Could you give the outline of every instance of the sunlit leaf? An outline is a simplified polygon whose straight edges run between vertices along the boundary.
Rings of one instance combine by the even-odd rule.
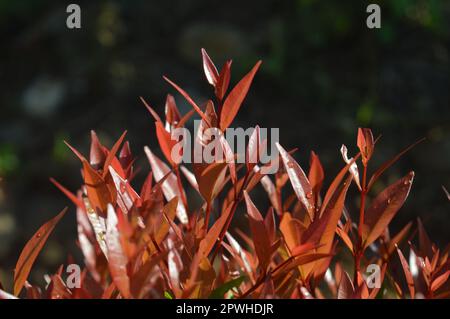
[[[220,116],[220,127],[222,131],[229,127],[238,112],[241,105],[246,96],[255,75],[262,61],[258,61],[257,63],[248,74],[244,76],[241,80],[231,91],[228,95],[224,102]]]
[[[38,230],[33,236],[27,243],[23,249],[16,264],[14,274],[14,295],[18,296],[23,287],[24,284],[27,279],[33,265],[39,253],[42,249],[53,230],[56,225],[64,215],[68,208],[62,210],[59,214],[41,226]]]
[[[363,232],[364,247],[368,247],[373,242],[380,236],[398,211],[403,205],[410,191],[415,172],[410,172],[410,173],[385,189],[374,199],[370,207],[367,209],[364,221]]]

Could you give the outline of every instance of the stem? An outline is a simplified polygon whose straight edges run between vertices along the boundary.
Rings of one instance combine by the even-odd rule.
[[[363,171],[362,183],[361,188],[362,188],[361,193],[360,213],[359,223],[358,234],[361,241],[362,233],[362,228],[364,224],[365,207],[365,203],[367,191],[366,181],[367,175],[367,166],[364,166]]]
[[[362,228],[364,224],[365,206],[367,191],[366,178],[367,180],[367,167],[368,166],[364,165],[363,170],[362,182],[361,187],[361,194],[360,211],[359,222],[358,233],[357,244],[355,248],[354,260],[355,266],[354,264],[355,269],[354,274],[354,285],[355,287],[359,286],[358,281],[358,274],[360,270],[360,264],[361,258],[363,254],[362,232]]]

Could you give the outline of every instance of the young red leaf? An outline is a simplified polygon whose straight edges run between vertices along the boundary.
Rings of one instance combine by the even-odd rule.
[[[431,290],[434,292],[438,290],[443,284],[445,284],[448,279],[450,275],[450,270],[447,270],[446,272],[434,279],[431,285]]]
[[[108,153],[108,155],[105,161],[103,169],[103,179],[107,175],[109,171],[108,169],[111,164],[116,157],[115,157],[117,152],[119,151],[120,146],[122,143],[127,133],[127,131],[124,131],[120,137],[116,142]],[[117,170],[120,168],[116,167],[114,168]]]
[[[353,296],[355,292],[353,284],[348,273],[344,271],[339,285],[338,294],[338,299],[351,299]]]
[[[96,131],[91,130],[91,137],[90,158],[90,164],[94,167],[98,169],[102,163],[104,163],[105,160],[107,155],[106,154],[104,146],[101,144],[95,132]]]
[[[332,249],[335,234],[338,222],[342,215],[344,207],[346,195],[352,179],[350,174],[345,181],[337,188],[332,197],[327,204],[322,215],[313,222],[304,233],[302,237],[302,242],[311,242],[319,244],[320,246],[316,251],[320,253],[329,253]]]
[[[166,158],[171,164],[174,167],[180,162],[182,154],[176,154],[180,156],[178,157],[180,158],[173,158],[172,153],[172,151],[173,147],[179,142],[171,138],[171,133],[167,131],[166,130],[163,126],[161,122],[155,122],[157,138],[161,149],[163,153]]]
[[[358,131],[357,145],[362,155],[362,161],[364,166],[367,166],[367,164],[371,157],[373,153],[374,145],[374,141],[373,137],[372,132],[370,129],[366,128],[359,128]]]
[[[280,144],[276,143],[276,145],[281,155],[285,168],[287,172],[293,188],[298,198],[303,205],[307,211],[311,220],[314,220],[314,201],[311,186],[304,172],[300,166],[285,150]]]
[[[373,242],[380,236],[389,224],[397,212],[403,205],[410,191],[415,172],[410,172],[410,173],[385,189],[375,198],[366,213],[366,218],[364,219],[363,232],[362,234],[364,242],[364,248],[368,247]]]
[[[258,61],[257,63],[248,74],[244,76],[241,80],[232,90],[227,97],[223,105],[220,115],[220,127],[223,131],[231,124],[237,113],[243,101],[246,96],[251,84],[254,77],[262,61]]]
[[[161,118],[159,116],[149,104],[145,101],[143,97],[140,97],[140,99],[144,105],[157,122],[162,122]]]
[[[217,162],[206,165],[201,169],[195,169],[195,166],[194,166],[196,177],[199,187],[199,191],[202,196],[206,202],[210,202],[217,196],[221,189],[221,186],[223,186],[222,181],[224,180],[227,166],[227,162]]]
[[[426,231],[420,218],[417,219],[417,220],[419,236],[419,241],[420,253],[422,258],[428,257],[431,261],[431,259],[433,255],[433,249],[431,241]]]
[[[217,69],[207,53],[205,49],[202,48],[201,51],[202,55],[204,72],[207,79],[209,83],[210,84],[215,87],[218,81],[219,74],[218,73]]]
[[[244,191],[244,195],[246,203],[248,216],[249,216],[250,227],[257,256],[262,270],[265,271],[270,262],[272,252],[270,248],[271,246],[271,242],[262,216],[256,207],[251,200],[246,191]]]
[[[214,246],[220,237],[220,234],[224,231],[224,227],[231,212],[231,206],[226,209],[216,221],[202,240],[199,245],[198,253],[202,258],[208,256],[212,250]]]
[[[415,289],[414,280],[412,275],[407,261],[406,260],[404,256],[398,247],[396,247],[401,263],[405,276],[408,287],[408,288],[410,292],[411,299],[414,299],[415,293]]]
[[[46,242],[51,233],[56,225],[64,215],[68,209],[65,208],[56,216],[41,226],[38,230],[33,236],[27,243],[23,249],[16,264],[14,274],[14,295],[18,296],[24,285],[31,270],[33,264]]]
[[[183,198],[181,193],[185,191],[179,188],[176,175],[172,172],[167,165],[151,152],[151,150],[147,147],[145,147],[144,150],[150,163],[153,173],[154,178],[158,182],[162,180],[166,176],[166,180],[163,181],[162,185],[162,189],[166,200],[171,201],[174,197]],[[188,218],[186,209],[181,200],[178,201],[177,216],[180,221],[184,224],[188,224]]]
[[[414,147],[425,140],[425,138],[422,138],[416,142],[406,148],[391,159],[382,164],[373,174],[368,184],[367,189],[369,190],[378,179],[383,173],[386,170],[392,165],[400,158],[406,153]]]
[[[247,171],[251,171],[255,165],[259,162],[260,150],[260,130],[259,126],[256,126],[254,130],[249,139],[249,140],[246,152],[246,161]]]
[[[83,161],[83,171],[85,186],[86,184],[87,195],[92,206],[96,212],[103,216],[107,215],[106,214],[106,208],[108,203],[114,202],[112,195],[108,187],[104,181],[101,175],[94,170],[87,161]]]
[[[124,298],[130,298],[130,280],[128,276],[127,270],[128,258],[124,251],[122,244],[121,235],[118,228],[118,219],[116,212],[111,204],[108,204],[107,215],[106,242],[108,250],[108,264],[112,278],[115,284]]]
[[[80,199],[71,192],[55,180],[56,179],[50,178],[51,183],[52,183],[63,193],[78,207],[84,208],[83,207],[83,205]]]
[[[166,126],[168,130],[170,128],[169,127],[173,125],[177,125],[181,119],[181,116],[177,107],[176,104],[174,97],[170,94],[168,94],[166,98],[165,108],[166,122]]]
[[[218,100],[222,101],[228,88],[230,80],[230,71],[232,62],[233,61],[229,60],[224,65],[219,75],[219,77],[217,83],[215,87],[215,94]]]
[[[310,160],[310,168],[308,176],[309,183],[310,181],[311,188],[316,198],[315,199],[315,204],[317,204],[320,191],[322,187],[322,185],[324,178],[324,171],[321,163],[319,158],[316,154],[316,153],[312,151],[311,153]]]
[[[163,76],[164,79],[176,89],[179,93],[183,95],[183,96],[193,107],[200,116],[208,125],[209,126],[211,126],[206,116],[202,111],[200,108],[194,101],[187,93],[187,92],[182,89],[176,84],[169,79],[167,77]]]

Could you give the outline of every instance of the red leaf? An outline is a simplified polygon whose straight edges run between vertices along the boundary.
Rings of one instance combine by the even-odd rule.
[[[320,192],[324,178],[324,171],[319,158],[312,150],[310,158],[310,168],[309,172],[308,177],[311,187],[312,190],[315,195],[315,203],[317,203]]]
[[[140,99],[142,102],[146,107],[150,113],[154,118],[157,122],[162,122],[161,118],[159,116],[149,104],[145,101],[143,97],[140,97]]]
[[[103,179],[107,175],[109,171],[108,169],[111,164],[115,158],[116,154],[119,150],[120,146],[122,143],[124,139],[127,132],[128,131],[124,131],[120,137],[117,141],[113,146],[109,152],[104,164],[103,173]],[[117,170],[119,170],[118,166],[114,168]],[[120,169],[122,169],[121,166]]]
[[[307,211],[311,220],[314,220],[314,201],[311,186],[304,172],[300,166],[281,146],[277,142],[276,145],[281,155],[285,168],[287,172],[293,188],[298,198],[303,205]]]
[[[200,108],[187,93],[186,91],[185,91],[176,84],[169,79],[167,77],[163,76],[164,79],[176,89],[179,93],[183,95],[183,96],[193,107],[200,116],[208,125],[209,126],[211,126],[208,120],[207,119],[206,115],[202,112]]]
[[[180,121],[181,117],[174,98],[171,94],[168,94],[166,98],[165,109],[166,121],[166,125],[175,125]]]
[[[194,169],[196,177],[199,187],[199,191],[205,201],[210,203],[218,194],[220,192],[225,176],[227,164],[226,162],[217,162],[206,165],[202,165],[201,169],[195,168],[199,166],[194,165]]]
[[[403,269],[410,293],[412,299],[414,299],[415,293],[415,291],[414,280],[409,267],[408,263],[405,258],[404,256],[398,247],[396,247],[401,263]]]
[[[177,141],[172,139],[171,134],[170,132],[166,131],[161,122],[155,122],[156,130],[156,132],[159,144],[162,151],[167,160],[168,160],[174,168],[176,165],[181,159],[182,154],[177,154],[181,157],[176,159],[172,158],[172,150],[174,146],[179,142]]]
[[[359,128],[358,131],[357,145],[362,155],[362,161],[365,167],[367,164],[371,157],[373,153],[374,145],[374,141],[373,137],[372,132],[370,129],[366,128]]]
[[[352,179],[350,174],[345,181],[339,186],[327,204],[322,215],[318,218],[316,218],[302,236],[302,242],[311,242],[323,245],[316,250],[319,252],[329,253],[332,247],[334,237],[338,222],[342,215],[344,207],[346,195]]]
[[[96,131],[91,130],[91,137],[90,158],[90,164],[97,169],[98,169],[101,164],[105,161],[107,155],[106,154],[104,146],[101,144],[95,132]]]
[[[371,178],[367,187],[367,189],[371,189],[371,188],[376,181],[383,173],[383,172],[396,162],[398,159],[414,147],[425,140],[425,138],[422,138],[416,142],[406,148],[398,154],[391,159],[382,164],[374,173]]]
[[[260,130],[259,126],[256,126],[251,135],[249,139],[249,140],[246,152],[246,159],[247,171],[251,171],[255,165],[259,162],[260,150]]]
[[[14,275],[14,295],[18,296],[25,283],[35,260],[45,244],[45,243],[56,225],[64,215],[67,211],[67,207],[56,216],[41,226],[38,230],[33,236],[27,243],[23,249],[16,264]]]
[[[82,203],[78,198],[77,196],[76,196],[71,192],[55,180],[56,179],[50,178],[50,181],[63,193],[74,203],[77,207],[84,208],[83,204]]]
[[[254,76],[258,69],[262,61],[258,61],[257,63],[249,73],[243,77],[239,83],[234,87],[227,97],[223,105],[220,116],[220,127],[223,131],[231,124],[239,109],[243,101],[246,96]]]
[[[447,270],[445,273],[439,276],[435,279],[433,281],[431,285],[431,290],[434,292],[438,290],[448,279],[450,274],[450,270]]]
[[[107,204],[113,202],[113,198],[111,193],[109,189],[103,179],[90,165],[87,161],[83,161],[83,171],[85,186],[86,184],[87,195],[91,204],[96,212],[103,216],[107,215],[106,214],[106,210]]]
[[[219,239],[224,227],[232,210],[230,205],[221,215],[216,221],[202,240],[199,245],[198,253],[202,258],[208,256],[216,243]]]
[[[364,248],[368,247],[373,242],[383,233],[397,212],[403,205],[410,191],[415,172],[410,172],[410,173],[385,189],[375,198],[366,213],[366,216],[364,220],[363,230],[362,234],[364,242]]]
[[[262,270],[265,271],[270,262],[271,257],[272,253],[271,248],[271,242],[262,216],[251,200],[246,191],[244,191],[244,195],[246,203],[248,216],[249,216],[250,227],[252,234],[254,244],[256,253]]]
[[[338,299],[351,299],[353,296],[355,291],[354,288],[353,284],[347,272],[344,271],[342,278],[339,285],[338,294]]]
[[[174,197],[183,198],[181,193],[185,191],[179,188],[176,175],[172,172],[167,165],[151,152],[151,150],[147,147],[145,147],[144,150],[150,163],[153,173],[154,178],[157,182],[161,181],[167,174],[166,180],[163,181],[162,185],[162,189],[165,197],[167,201],[171,201]],[[177,215],[178,219],[184,224],[188,224],[188,218],[186,210],[181,200],[178,202]]]
[[[124,298],[130,298],[130,282],[127,271],[128,258],[125,253],[121,243],[121,235],[118,228],[118,218],[112,205],[108,204],[107,225],[106,234],[105,238],[108,250],[108,264],[111,274],[111,276],[115,284]]]
[[[205,49],[202,48],[201,51],[202,55],[204,72],[207,79],[209,83],[210,84],[215,87],[218,81],[219,74],[214,64],[208,55]]]
[[[215,92],[216,96],[219,101],[222,101],[228,88],[230,80],[230,71],[232,62],[233,61],[229,60],[224,65],[219,75],[219,77],[217,83],[215,87]]]

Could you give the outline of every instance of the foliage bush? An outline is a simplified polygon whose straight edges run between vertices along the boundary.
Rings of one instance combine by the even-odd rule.
[[[161,149],[169,165],[155,155],[149,148],[145,149],[151,168],[140,190],[132,181],[138,171],[124,132],[110,150],[102,144],[92,131],[89,159],[67,144],[81,161],[83,184],[75,195],[52,178],[53,183],[75,204],[78,227],[78,245],[85,259],[78,287],[70,287],[62,266],[49,278],[47,287],[38,287],[27,281],[32,265],[58,221],[64,216],[66,209],[39,228],[22,250],[15,269],[13,293],[0,290],[0,298],[197,298],[445,298],[449,296],[449,249],[441,250],[431,242],[420,220],[408,224],[396,234],[390,234],[389,225],[406,200],[413,182],[414,172],[410,172],[377,194],[373,194],[372,188],[384,172],[415,144],[407,148],[368,175],[368,169],[376,142],[369,128],[358,129],[357,140],[358,153],[348,159],[346,145],[341,150],[345,164],[326,189],[324,183],[325,173],[318,155],[311,153],[309,171],[305,172],[288,151],[278,144],[279,156],[268,164],[252,163],[249,158],[257,156],[267,141],[261,139],[257,126],[248,143],[245,164],[235,163],[236,156],[222,139],[226,160],[212,163],[193,163],[192,170],[171,158],[172,147],[171,131],[184,125],[195,112],[201,117],[200,131],[214,126],[223,132],[233,121],[260,66],[260,62],[229,91],[231,61],[227,61],[219,73],[206,51],[202,50],[204,72],[214,91],[215,105],[211,99],[201,107],[182,89],[169,79],[165,78],[194,108],[182,117],[172,96],[167,97],[164,120],[141,98],[155,120],[156,134]],[[261,184],[272,205],[263,216],[252,199],[252,189]],[[235,228],[232,223],[239,205],[245,205],[248,227]],[[204,201],[196,209],[188,200],[188,188],[199,193]],[[369,265],[379,270],[379,286],[367,280]],[[283,163],[274,175],[265,175],[261,167]],[[206,145],[213,142],[199,133],[194,142]],[[360,202],[358,212],[347,210],[346,202]],[[347,198],[349,187],[356,187],[358,198]],[[399,246],[409,249],[409,262]]]

